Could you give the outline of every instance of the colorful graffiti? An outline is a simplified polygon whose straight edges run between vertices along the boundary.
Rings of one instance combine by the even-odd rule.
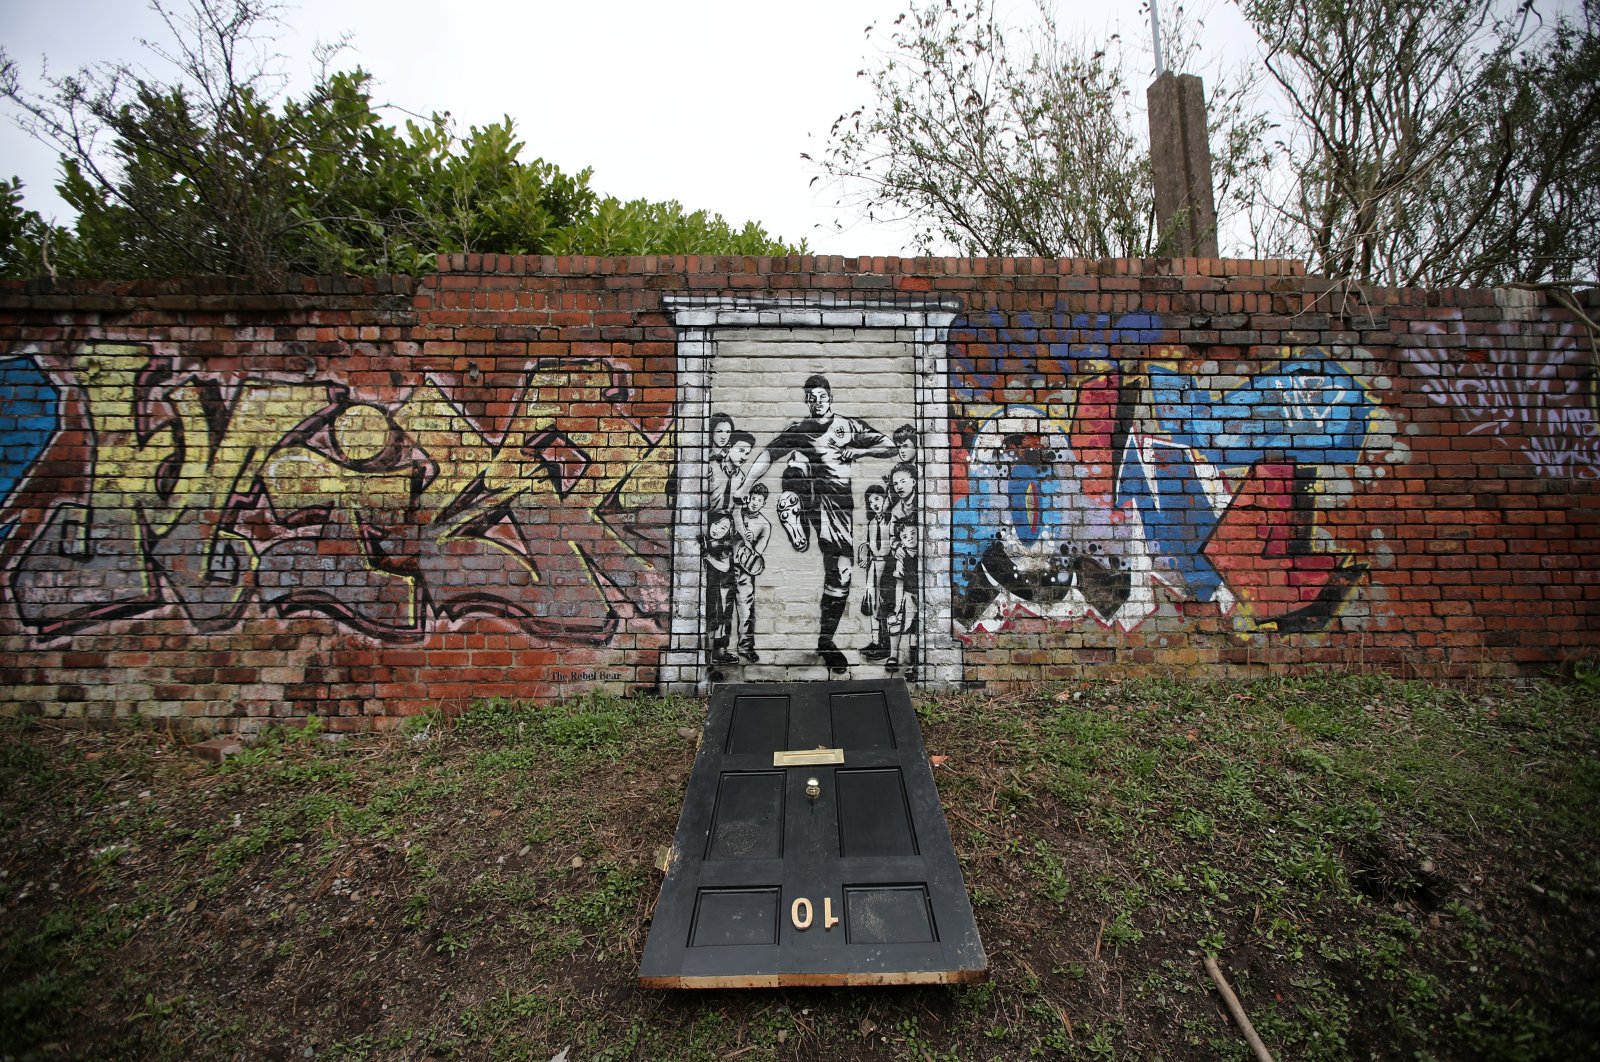
[[[0,509],[25,478],[45,449],[57,429],[59,396],[48,376],[42,371],[31,353],[0,358]],[[0,520],[0,542],[9,535],[13,526],[12,521]]]
[[[331,711],[355,720],[401,704],[597,683],[703,691],[712,683],[896,677],[933,685],[1051,681],[1098,667],[1216,671],[1327,662],[1515,665],[1584,649],[1595,592],[1584,546],[1595,538],[1583,480],[1600,480],[1600,380],[1582,327],[1541,293],[1407,293],[1372,315],[1338,314],[1290,269],[1205,265],[1206,275],[1127,274],[1082,264],[896,264],[723,274],[723,266],[568,265],[485,261],[401,291],[383,278],[237,303],[208,282],[203,299],[11,291],[9,345],[0,351],[0,634],[17,661],[6,671],[12,709],[124,711],[145,701],[167,713]]]
[[[1319,539],[1316,516],[1320,476],[1360,460],[1376,407],[1359,382],[1336,359],[1317,349],[1287,351],[1279,364],[1250,378],[1202,381],[1171,366],[1189,357],[1187,350],[1160,347],[1161,321],[1149,314],[1074,316],[1059,313],[1043,322],[1028,315],[970,320],[954,329],[951,392],[957,440],[953,583],[956,623],[968,633],[1000,630],[1022,615],[1069,623],[1086,620],[1126,631],[1139,626],[1165,599],[1208,603],[1246,629],[1292,631],[1325,627],[1365,571],[1363,564]]]
[[[1456,409],[1471,425],[1468,435],[1487,434],[1510,446],[1508,436],[1516,436],[1523,452],[1540,476],[1600,479],[1600,374],[1573,326],[1567,325],[1553,349],[1459,349],[1405,348],[1405,355],[1423,377],[1422,392],[1436,405]],[[1462,334],[1465,322],[1428,322],[1422,326],[1424,335]]]
[[[10,576],[11,595],[23,623],[41,636],[58,636],[175,605],[198,631],[227,630],[253,607],[282,616],[318,614],[381,641],[417,641],[436,626],[471,616],[499,617],[531,632],[587,643],[605,642],[627,616],[657,624],[666,610],[665,531],[638,500],[664,492],[673,453],[664,425],[651,432],[630,415],[628,372],[600,359],[533,362],[492,401],[466,401],[470,386],[429,376],[384,401],[331,381],[233,379],[185,370],[139,346],[87,345],[53,372],[79,423],[28,459],[49,418],[38,412],[5,435],[6,470],[51,461],[56,479],[82,484],[76,497],[14,498],[6,514],[18,529]],[[18,368],[3,380],[42,396],[45,387]]]

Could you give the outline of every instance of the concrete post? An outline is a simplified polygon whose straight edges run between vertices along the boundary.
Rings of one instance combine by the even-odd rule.
[[[1167,252],[1175,257],[1218,257],[1217,227],[1202,80],[1199,76],[1167,72],[1160,75],[1147,91],[1155,201],[1159,235]]]

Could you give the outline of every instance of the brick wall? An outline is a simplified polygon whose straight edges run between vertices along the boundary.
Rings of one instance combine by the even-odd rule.
[[[0,710],[95,716],[145,714],[241,728],[319,713],[334,727],[359,728],[478,697],[702,687],[712,680],[903,675],[919,683],[1002,683],[1071,677],[1340,665],[1439,675],[1519,673],[1597,653],[1600,439],[1593,340],[1572,312],[1530,291],[1340,291],[1284,262],[903,259],[519,259],[453,255],[429,278],[306,278],[280,290],[224,281],[0,285]]]

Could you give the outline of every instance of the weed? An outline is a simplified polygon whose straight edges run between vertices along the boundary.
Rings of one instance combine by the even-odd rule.
[[[1192,840],[1207,840],[1215,834],[1215,821],[1208,813],[1192,808],[1181,811],[1174,820],[1174,826],[1178,833]]]
[[[987,1009],[993,1001],[996,989],[994,983],[990,981],[975,986],[958,996],[959,1005],[965,1009],[972,1010],[978,1010]]]
[[[598,929],[612,924],[624,911],[634,907],[643,878],[637,870],[625,870],[612,865],[601,865],[596,868],[599,880],[595,887],[576,896],[568,895],[558,896],[553,906],[559,916],[576,921],[589,929]]]
[[[170,1000],[165,1001],[157,1000],[153,993],[146,993],[141,1008],[129,1016],[128,1021],[138,1021],[148,1019],[162,1020],[170,1016],[175,1009]]]
[[[1050,849],[1044,841],[1036,841],[1033,847],[1033,857],[1027,864],[1029,870],[1040,880],[1044,896],[1059,907],[1065,904],[1072,894],[1072,884],[1064,861]]]
[[[453,958],[463,951],[467,950],[470,945],[469,940],[449,932],[441,933],[435,944],[435,950],[439,953]]]
[[[1144,939],[1144,933],[1133,924],[1131,916],[1128,911],[1118,911],[1106,926],[1103,934],[1105,942],[1115,948],[1120,948],[1122,945],[1136,943]]]

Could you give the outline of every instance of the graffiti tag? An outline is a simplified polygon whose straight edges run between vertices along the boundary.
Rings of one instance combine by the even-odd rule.
[[[648,438],[629,418],[611,366],[599,361],[540,363],[524,379],[507,428],[491,439],[431,376],[400,403],[364,402],[336,384],[246,379],[231,388],[194,374],[181,376],[139,347],[101,344],[83,349],[67,370],[84,408],[88,484],[81,499],[56,504],[12,568],[12,589],[22,621],[42,635],[58,635],[174,604],[200,630],[227,629],[253,604],[280,615],[318,613],[378,639],[419,639],[434,623],[474,616],[502,617],[527,630],[593,643],[607,639],[625,613],[655,619],[664,611],[665,580],[634,537],[627,485],[642,476],[664,476],[661,440]]]

